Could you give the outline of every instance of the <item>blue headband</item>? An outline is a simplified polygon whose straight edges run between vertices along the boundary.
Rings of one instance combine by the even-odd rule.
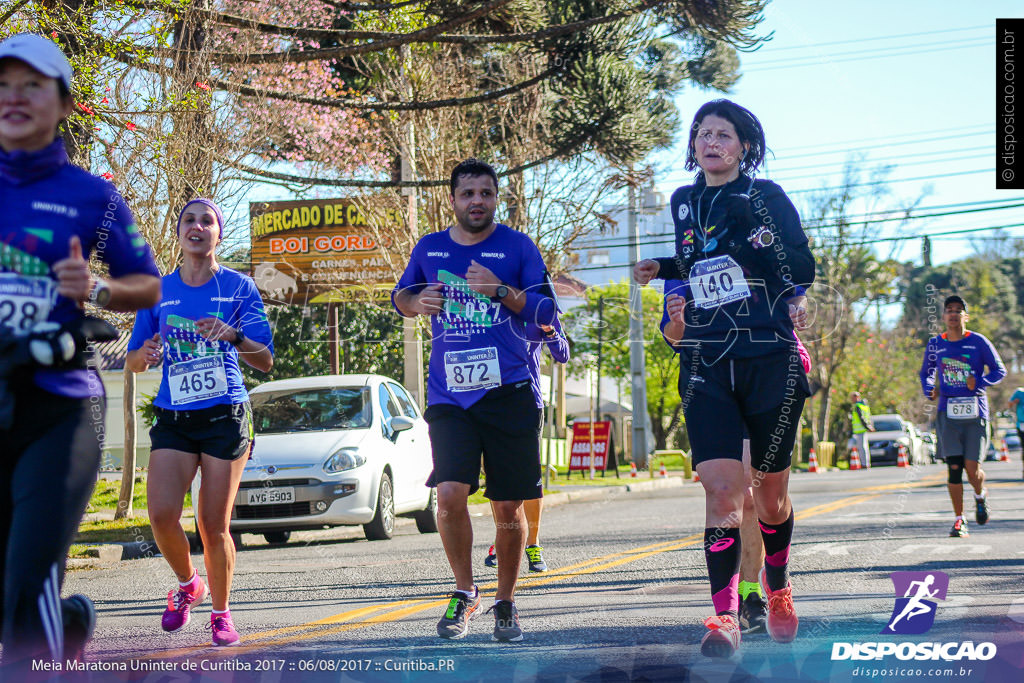
[[[202,204],[208,207],[215,213],[218,222],[219,238],[223,238],[224,222],[222,211],[212,200],[204,198],[196,198],[187,202],[179,214],[176,224],[176,232],[180,231],[180,222],[187,208],[193,204]]]

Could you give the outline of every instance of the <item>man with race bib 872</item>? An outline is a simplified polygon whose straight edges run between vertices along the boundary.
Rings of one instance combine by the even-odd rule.
[[[474,583],[471,558],[472,528],[466,498],[479,488],[481,452],[486,474],[486,491],[495,512],[498,569],[493,640],[518,642],[523,638],[513,597],[527,533],[522,501],[542,497],[540,458],[540,411],[535,402],[527,356],[526,324],[554,325],[556,313],[544,262],[534,242],[525,234],[494,222],[498,190],[497,175],[491,166],[472,158],[457,165],[450,176],[451,202],[456,221],[449,229],[423,236],[412,250],[410,261],[393,292],[392,301],[402,316],[429,315],[433,338],[430,356],[425,417],[428,424],[434,467],[427,484],[437,487],[439,531],[457,586],[437,627],[438,636],[449,639],[463,638],[480,603],[479,591]]]
[[[920,372],[920,378],[925,396],[938,402],[936,418],[938,451],[948,467],[948,487],[956,518],[949,535],[953,537],[965,537],[969,535],[963,515],[963,473],[965,469],[975,494],[977,524],[983,525],[989,520],[985,486],[985,475],[979,464],[987,445],[988,404],[985,389],[1001,381],[1006,375],[1005,367],[990,341],[981,334],[967,330],[968,313],[965,301],[959,295],[950,295],[944,302],[945,332],[929,340]]]

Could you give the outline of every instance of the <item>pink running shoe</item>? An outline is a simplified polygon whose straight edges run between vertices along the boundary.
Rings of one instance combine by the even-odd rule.
[[[240,641],[240,637],[235,629],[229,612],[222,614],[211,614],[211,619],[210,628],[212,632],[212,642],[214,646],[230,646],[237,645]]]
[[[762,567],[759,577],[759,584],[767,597],[768,609],[768,615],[766,621],[766,629],[770,637],[776,642],[785,643],[792,642],[797,635],[799,622],[792,597],[792,582],[786,587],[773,592],[768,588],[765,569]]]
[[[171,590],[168,594],[167,607],[162,618],[162,629],[167,632],[176,632],[182,629],[189,623],[191,616],[191,606],[200,604],[208,594],[207,588],[201,577],[196,576],[197,585],[192,592],[179,587],[177,591]]]
[[[707,617],[704,624],[709,630],[704,636],[701,642],[701,652],[705,657],[720,658],[727,658],[732,656],[739,647],[741,640],[741,632],[737,621],[729,615]]]

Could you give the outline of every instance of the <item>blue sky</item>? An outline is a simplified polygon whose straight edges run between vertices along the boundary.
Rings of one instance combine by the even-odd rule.
[[[839,184],[844,163],[852,152],[865,155],[864,168],[895,163],[890,180],[936,176],[940,178],[892,183],[885,205],[903,206],[928,191],[920,206],[1024,199],[1024,191],[995,190],[995,18],[1024,16],[1024,4],[1018,1],[899,0],[838,3],[803,0],[777,0],[768,6],[758,34],[775,33],[757,52],[740,53],[742,77],[728,97],[749,108],[762,120],[770,149],[775,153],[762,175],[780,183],[799,207],[807,190]],[[937,232],[1024,222],[1024,212],[1019,208],[915,221],[903,233]],[[685,149],[685,129],[674,149],[652,156],[658,171],[656,187],[666,194],[693,177],[677,163]],[[940,263],[961,258],[994,233],[982,231],[968,237],[933,239],[933,262]],[[686,128],[699,105],[721,94],[690,87],[676,99]],[[898,243],[895,258],[921,262],[921,239]],[[1024,237],[1023,227],[1006,230],[1007,234]],[[888,256],[893,245],[879,245],[881,255]],[[894,233],[882,227],[882,237]]]

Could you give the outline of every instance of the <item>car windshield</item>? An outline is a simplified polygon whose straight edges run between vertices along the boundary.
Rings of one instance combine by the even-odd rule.
[[[876,431],[884,432],[887,431],[903,431],[902,426],[898,420],[888,419],[882,419],[874,418],[873,423]]]
[[[256,434],[342,429],[356,429],[369,427],[371,423],[371,401],[368,387],[331,387],[289,391],[258,393],[251,394]]]

